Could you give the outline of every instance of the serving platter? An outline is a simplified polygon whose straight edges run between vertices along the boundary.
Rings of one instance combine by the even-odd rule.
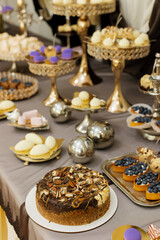
[[[112,159],[106,160],[102,165],[102,169],[103,171],[107,176],[122,192],[131,200],[135,203],[141,206],[150,207],[160,206],[160,200],[155,200],[151,201],[147,200],[145,196],[145,192],[139,192],[133,189],[133,182],[125,181],[123,178],[123,173],[113,172],[113,165],[115,162],[117,160],[124,157],[128,157],[130,156],[135,157],[139,156],[134,152],[132,153],[126,154],[122,156],[116,157]]]

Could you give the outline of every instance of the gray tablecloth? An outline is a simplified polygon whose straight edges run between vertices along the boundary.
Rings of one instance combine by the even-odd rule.
[[[79,135],[75,129],[75,125],[83,119],[84,113],[73,111],[71,120],[67,123],[59,124],[54,122],[50,115],[49,108],[43,105],[42,100],[49,94],[50,88],[50,80],[46,77],[39,77],[35,76],[39,81],[39,92],[31,98],[26,100],[16,102],[17,107],[23,112],[32,109],[36,109],[48,119],[51,130],[38,132],[45,137],[49,135],[65,139],[60,160],[54,160],[43,163],[32,163],[28,166],[24,166],[24,162],[18,159],[9,149],[10,146],[15,144],[24,137],[27,131],[17,129],[8,125],[8,120],[1,120],[0,125],[0,182],[1,204],[5,210],[11,222],[14,226],[21,239],[37,240],[68,240],[79,239],[84,240],[93,239],[106,240],[110,240],[113,230],[120,225],[131,224],[147,229],[147,227],[150,223],[154,223],[160,227],[159,207],[143,207],[139,206],[134,203],[118,189],[115,185],[111,184],[118,198],[118,208],[114,216],[108,222],[96,229],[87,232],[70,234],[53,232],[38,225],[30,219],[28,220],[25,210],[24,202],[29,191],[35,186],[36,182],[40,180],[43,175],[49,171],[60,166],[75,165],[68,154],[67,149],[69,143],[71,139]],[[138,131],[127,127],[126,123],[126,119],[129,113],[114,114],[106,111],[95,114],[91,114],[92,119],[99,120],[106,119],[112,125],[115,131],[115,138],[114,143],[110,148],[103,150],[96,150],[93,160],[85,165],[101,172],[101,166],[104,161],[111,158],[135,151],[140,146],[146,146],[158,151],[160,145],[144,139]],[[63,97],[72,98],[74,91],[84,89],[95,94],[103,99],[107,99],[113,90],[114,82],[114,77],[109,66],[105,63],[92,60],[91,65],[97,75],[104,79],[101,83],[92,87],[77,88],[70,85],[68,81],[73,74],[66,75],[57,79],[57,87],[59,92]],[[122,78],[122,88],[125,96],[131,104],[138,103],[144,103],[153,104],[153,98],[138,91],[138,80],[127,74],[123,73]],[[0,62],[0,72],[8,67],[9,63]]]

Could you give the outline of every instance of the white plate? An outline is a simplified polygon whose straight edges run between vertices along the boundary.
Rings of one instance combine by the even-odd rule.
[[[106,222],[113,216],[116,211],[118,204],[117,196],[116,195],[112,188],[110,186],[110,206],[106,214],[99,219],[89,224],[84,225],[74,226],[62,225],[51,222],[50,222],[41,215],[38,211],[36,205],[36,200],[35,196],[36,192],[36,186],[31,189],[26,198],[25,204],[26,210],[30,218],[39,225],[47,229],[59,232],[72,233],[82,232],[90,230],[96,228],[100,226]]]

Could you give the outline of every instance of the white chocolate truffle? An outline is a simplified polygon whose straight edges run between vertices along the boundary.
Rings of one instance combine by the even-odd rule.
[[[29,133],[25,135],[25,139],[30,141],[34,143],[35,144],[42,144],[43,143],[42,138],[38,135],[34,133]]]
[[[86,91],[81,91],[79,94],[79,98],[83,101],[90,99],[89,98],[89,93]]]
[[[15,145],[15,150],[18,151],[24,151],[29,150],[33,147],[34,143],[30,141],[26,140],[22,140]]]
[[[128,40],[125,38],[121,39],[119,42],[119,46],[125,48],[129,47],[130,43],[129,40]]]
[[[133,33],[134,38],[137,38],[140,34],[141,33],[137,30],[134,30]]]
[[[73,98],[71,102],[72,104],[72,105],[80,107],[82,104],[82,100],[78,97],[74,98]]]
[[[101,34],[104,35],[105,35],[105,34],[107,30],[108,29],[104,28],[101,30]]]
[[[48,146],[44,144],[39,144],[35,146],[30,150],[30,155],[42,155],[48,153],[50,150]]]
[[[63,2],[63,0],[53,0],[53,3],[56,4],[62,4]]]
[[[55,147],[56,143],[56,139],[54,137],[50,136],[48,136],[45,141],[45,145],[46,145],[51,149]]]
[[[136,38],[134,42],[136,46],[137,45],[143,45],[144,43],[144,39],[140,36]]]
[[[101,0],[90,0],[90,3],[93,4],[98,4],[102,2]]]
[[[14,102],[13,102],[9,100],[5,100],[1,102],[0,103],[0,110],[3,110],[11,108],[15,106]]]
[[[149,39],[148,34],[144,33],[142,33],[138,36],[141,37],[144,41],[148,41]]]
[[[113,42],[111,38],[105,38],[103,41],[103,45],[107,47],[109,47],[113,45]]]
[[[86,4],[87,2],[87,0],[77,0],[77,4]]]
[[[95,97],[91,99],[93,100],[90,101],[90,106],[93,107],[98,107],[102,104],[101,103],[100,99],[99,99]]]

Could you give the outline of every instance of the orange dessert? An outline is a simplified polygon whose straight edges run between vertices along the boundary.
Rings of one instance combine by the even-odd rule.
[[[147,187],[152,183],[160,179],[159,178],[159,177],[157,173],[149,172],[144,173],[146,174],[142,174],[135,179],[133,187],[136,191],[146,191]]]
[[[146,199],[151,200],[160,200],[160,181],[156,181],[158,182],[151,183],[151,185],[149,185],[146,191]]]
[[[116,172],[124,172],[126,168],[137,163],[138,163],[138,158],[134,157],[125,157],[118,159],[113,165],[113,171]]]
[[[125,170],[123,173],[123,179],[127,181],[133,181],[140,175],[148,171],[148,167],[149,169],[148,165],[141,162],[138,163],[127,168]]]

